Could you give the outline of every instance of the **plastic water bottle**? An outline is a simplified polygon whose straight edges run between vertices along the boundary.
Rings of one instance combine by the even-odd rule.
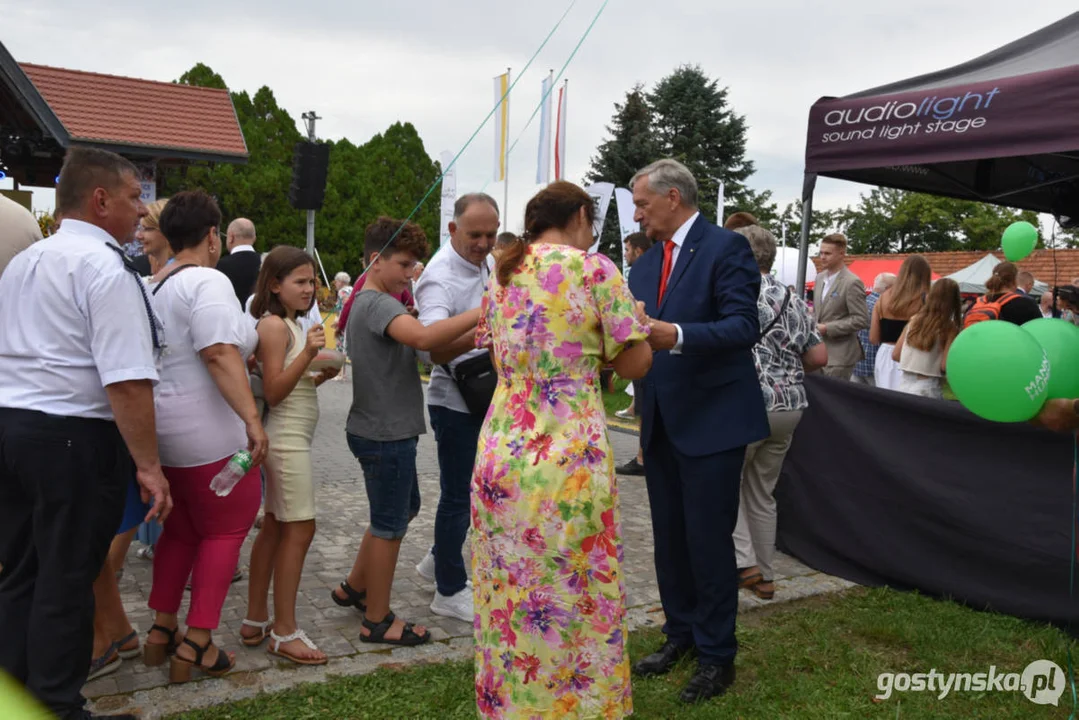
[[[220,497],[228,495],[245,475],[252,469],[252,455],[246,450],[241,450],[235,454],[216,476],[211,480],[210,487],[215,494]]]

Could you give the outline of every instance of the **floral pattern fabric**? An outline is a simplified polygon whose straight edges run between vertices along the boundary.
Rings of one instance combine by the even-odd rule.
[[[632,712],[629,659],[626,651],[625,597],[618,493],[599,384],[599,369],[632,341],[645,340],[648,330],[635,319],[633,297],[610,259],[560,245],[532,244],[506,287],[493,276],[484,299],[476,340],[477,347],[490,346],[499,370],[499,382],[481,434],[472,485],[473,573],[476,620],[476,695],[480,716],[487,718],[620,718]]]
[[[758,313],[761,330],[772,327],[753,348],[754,362],[768,412],[803,410],[809,405],[804,386],[805,373],[801,359],[805,351],[822,342],[814,319],[805,302],[793,292],[782,316],[772,325],[782,308],[788,289],[773,276],[765,274],[762,278],[758,301]]]

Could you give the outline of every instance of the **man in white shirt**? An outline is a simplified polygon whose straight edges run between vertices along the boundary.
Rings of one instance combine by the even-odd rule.
[[[0,279],[0,566],[0,664],[59,718],[87,718],[80,690],[88,674],[92,646],[93,586],[122,517],[128,485],[134,475],[153,508],[146,518],[164,520],[172,506],[168,485],[160,467],[154,417],[155,350],[161,345],[161,329],[150,314],[148,297],[136,271],[128,267],[118,242],[130,236],[144,211],[136,169],[127,160],[106,151],[73,148],[64,162],[56,192],[57,210],[65,216],[60,231],[15,256]]]
[[[2,276],[6,267],[13,257],[36,241],[41,239],[42,235],[37,221],[32,214],[24,207],[0,194],[0,276]]]
[[[434,544],[430,553],[416,568],[422,577],[436,582],[436,595],[430,607],[433,613],[472,623],[474,618],[472,591],[469,585],[462,550],[470,520],[470,489],[476,449],[484,417],[470,412],[455,380],[441,364],[446,364],[455,373],[461,362],[488,355],[487,351],[474,349],[474,332],[469,332],[441,351],[420,354],[423,361],[434,364],[428,390],[428,409],[437,444],[440,469],[440,497],[435,519]],[[461,197],[456,201],[453,220],[449,224],[451,242],[439,250],[431,260],[415,290],[419,319],[425,326],[479,307],[489,278],[487,257],[494,246],[500,223],[497,202],[487,194],[473,193]]]

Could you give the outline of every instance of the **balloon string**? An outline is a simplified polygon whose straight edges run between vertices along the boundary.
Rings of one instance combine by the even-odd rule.
[[[385,244],[378,252],[379,256],[389,247],[411,219],[412,219],[443,180],[446,175],[477,136],[507,99],[523,75],[533,63],[566,18],[578,0],[571,0],[570,4],[525,65],[520,75],[514,79],[502,96],[458,152],[429,187],[424,195]],[[370,266],[364,268],[356,279],[357,283],[365,276]],[[363,248],[366,255],[367,248]]]
[[[607,6],[609,0],[604,1],[558,73],[554,78],[550,86],[542,96],[540,101],[533,111],[526,124],[507,151],[506,156],[507,160],[544,105],[559,81],[589,35]],[[484,185],[480,192],[485,192],[488,186],[493,180],[489,179]]]
[[[1077,476],[1079,476],[1079,431],[1073,435],[1073,502],[1071,516],[1071,556],[1069,584],[1069,606],[1074,607],[1075,575],[1075,569],[1077,557],[1076,536],[1076,531],[1079,520],[1079,493],[1077,491]],[[1068,675],[1072,697],[1072,711],[1068,720],[1075,720],[1077,712],[1079,712],[1079,696],[1076,688],[1072,650],[1073,643],[1070,636],[1067,640],[1067,657]]]

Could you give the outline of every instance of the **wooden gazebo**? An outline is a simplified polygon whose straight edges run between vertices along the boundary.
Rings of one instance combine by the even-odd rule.
[[[0,43],[0,172],[15,180],[15,186],[53,187],[67,147],[86,146],[107,149],[133,160],[143,175],[144,199],[156,198],[156,182],[159,168],[195,162],[245,163],[249,155],[229,91],[117,76],[17,62]]]

